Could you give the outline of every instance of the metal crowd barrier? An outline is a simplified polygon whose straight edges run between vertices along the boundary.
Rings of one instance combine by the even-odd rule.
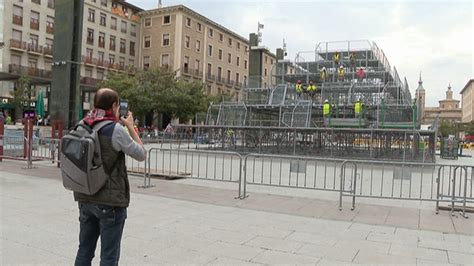
[[[470,175],[468,175],[468,169],[473,167],[454,165],[447,165],[427,163],[401,162],[364,161],[356,160],[347,160],[340,166],[340,188],[339,207],[342,211],[342,200],[344,196],[352,197],[352,203],[351,210],[355,209],[355,201],[357,197],[408,200],[429,201],[436,202],[436,210],[438,213],[439,207],[439,202],[446,202],[451,204],[451,211],[455,211],[455,204],[460,202],[463,216],[465,216],[466,204],[468,201],[472,201],[472,170]]]
[[[151,148],[148,153],[148,176],[165,176],[169,178],[187,178],[200,179],[239,183],[239,188],[238,197],[241,198],[242,182],[242,157],[239,153],[233,152],[186,149],[156,148]]]
[[[249,154],[244,157],[244,197],[246,197],[246,184],[295,188],[334,191],[340,191],[338,180],[339,178],[338,168],[345,161],[341,159],[310,157],[295,156],[283,155],[254,154]]]

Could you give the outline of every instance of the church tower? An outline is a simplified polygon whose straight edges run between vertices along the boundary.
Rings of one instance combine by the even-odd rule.
[[[416,90],[416,99],[418,106],[418,117],[419,121],[423,122],[424,117],[425,103],[425,90],[423,86],[423,82],[421,76],[421,71],[420,74],[420,78],[419,76],[418,86]]]

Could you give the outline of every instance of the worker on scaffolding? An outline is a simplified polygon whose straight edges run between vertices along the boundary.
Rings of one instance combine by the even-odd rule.
[[[345,75],[345,70],[343,66],[344,65],[340,65],[338,71],[338,78],[340,81],[344,81]]]
[[[331,111],[331,105],[328,100],[327,98],[324,102],[323,106],[323,110],[324,126],[327,127],[328,127],[330,123]]]
[[[312,82],[314,81],[310,81],[308,86],[306,90],[307,90],[308,93],[311,98],[312,99],[313,99],[315,94],[317,90],[317,86]]]
[[[320,72],[320,77],[322,82],[325,82],[327,77],[327,71],[325,67],[323,67]]]
[[[298,80],[295,86],[295,90],[297,95],[298,100],[300,98],[302,93],[303,93],[303,87],[301,81],[302,80]]]
[[[362,118],[363,104],[360,99],[359,96],[356,100],[354,107],[355,118],[359,119],[359,122]]]
[[[357,70],[356,74],[357,78],[361,81],[365,78],[365,72],[363,68],[361,67]]]
[[[349,56],[350,65],[351,69],[352,72],[352,70],[355,71],[356,69],[356,57],[354,53],[352,51]]]
[[[339,65],[341,54],[339,52],[335,52],[337,53],[334,53],[333,58],[334,61],[336,66]]]

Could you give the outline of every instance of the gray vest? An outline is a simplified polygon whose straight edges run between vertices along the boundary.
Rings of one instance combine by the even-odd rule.
[[[103,188],[101,188],[95,195],[87,195],[80,193],[74,192],[74,197],[76,201],[92,203],[120,207],[128,207],[130,200],[130,187],[125,164],[125,153],[115,151],[112,146],[112,136],[115,124],[114,123],[103,128],[99,132],[99,138],[101,147],[102,157],[105,172],[109,177]]]

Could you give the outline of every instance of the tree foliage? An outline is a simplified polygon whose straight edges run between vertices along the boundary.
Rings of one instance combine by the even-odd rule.
[[[22,110],[24,110],[31,107],[30,106],[30,105],[32,101],[31,97],[34,93],[34,89],[31,85],[31,80],[26,76],[22,75],[17,82],[15,88],[15,90],[11,92],[10,93],[12,97],[12,104],[14,105],[18,108]],[[25,109],[25,102],[27,105]]]
[[[442,137],[447,137],[456,133],[456,125],[450,121],[446,120],[441,120],[439,127],[439,133],[440,133]]]
[[[171,72],[158,68],[150,68],[150,69],[138,71],[133,77],[125,73],[110,73],[105,81],[100,84],[101,87],[108,87],[117,91],[121,98],[128,99],[129,103],[129,109],[138,117],[142,117],[151,112],[166,114],[173,118],[178,118],[183,121],[191,119],[196,113],[205,111],[212,99],[204,94],[204,84],[199,82],[187,82],[176,79],[176,72]]]

